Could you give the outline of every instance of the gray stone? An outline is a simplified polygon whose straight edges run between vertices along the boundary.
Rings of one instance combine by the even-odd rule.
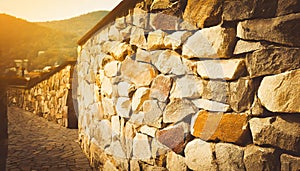
[[[188,0],[186,8],[183,15],[183,19],[188,22],[200,28],[208,27],[219,24],[221,21],[222,2],[218,0]]]
[[[296,70],[295,70],[276,75],[272,76],[266,76],[262,81],[258,90],[258,96],[260,100],[262,105],[266,107],[269,111],[275,112],[294,113],[299,113],[300,111],[300,100],[299,102],[300,95],[299,90],[300,92],[300,69]]]
[[[199,77],[192,75],[187,75],[185,76],[180,78],[176,78],[176,80],[174,81],[172,89],[170,93],[170,98],[200,98],[203,92],[203,85],[202,81]]]
[[[228,58],[232,56],[236,40],[235,41],[236,32],[234,28],[224,28],[219,25],[212,27],[203,29],[198,31],[188,38],[186,42],[183,45],[182,51],[182,55],[187,58],[196,58],[194,57],[201,58]]]
[[[192,33],[187,31],[179,31],[175,32],[169,35],[165,36],[164,40],[164,44],[166,48],[172,49],[175,50],[181,47],[184,42],[192,35]]]
[[[248,145],[250,146],[247,146],[244,152],[244,161],[246,169],[248,171],[268,170],[273,171],[278,171],[280,170],[279,157],[276,153],[275,149],[271,148],[265,148],[253,145]]]
[[[300,46],[300,39],[297,38],[300,37],[300,33],[298,31],[300,28],[300,13],[296,13],[298,14],[291,14],[283,16],[270,19],[263,19],[247,20],[239,23],[237,29],[237,36],[240,38],[247,40],[264,40],[290,46]]]
[[[117,29],[115,25],[111,25],[113,26],[110,26],[108,36],[110,40],[115,41],[122,41],[123,39],[122,35],[121,35],[119,30]]]
[[[217,143],[215,146],[216,160],[218,167],[218,168],[220,171],[225,170],[223,171],[232,170],[238,171],[239,170],[244,171],[245,169],[244,163],[243,160],[243,156],[244,152],[243,148],[236,145],[231,144],[227,143]]]
[[[293,156],[286,154],[282,154],[280,157],[281,166],[281,170],[283,171],[287,170],[288,171],[298,171],[300,168],[300,157]]]
[[[188,143],[184,151],[185,157],[185,161],[189,169],[196,170],[217,170],[217,167],[214,161],[213,155],[212,144],[206,142],[199,139],[194,139],[194,140]]]
[[[277,117],[259,118],[254,118],[249,121],[250,125],[250,127],[253,139],[253,142],[258,145],[269,145],[281,148],[281,149],[293,151],[299,154],[300,150],[300,145],[299,147],[300,139],[300,121],[299,116],[287,115],[284,116]],[[294,131],[289,131],[292,130]]]
[[[267,48],[259,50],[256,51],[251,54],[246,55],[246,63],[247,69],[250,75],[250,77],[257,77],[267,75],[278,74],[287,71],[295,69],[300,68],[300,50],[299,48],[279,47],[267,47]]]

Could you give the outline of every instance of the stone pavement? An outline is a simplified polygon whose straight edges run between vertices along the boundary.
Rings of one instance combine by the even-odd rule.
[[[8,144],[7,171],[30,171],[34,170],[51,171],[49,170],[58,171],[62,170],[65,171],[71,170],[80,171],[91,170],[88,160],[81,150],[77,141],[77,129],[68,129],[60,126],[52,122],[50,122],[29,112],[24,111],[21,109],[13,107],[8,109],[8,128],[9,140]]]

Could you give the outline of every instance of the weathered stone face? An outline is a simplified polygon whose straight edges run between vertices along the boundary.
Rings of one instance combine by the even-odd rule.
[[[297,13],[270,19],[265,19],[247,20],[239,23],[237,29],[237,36],[243,39],[250,40],[264,40],[281,44],[292,46],[300,46],[300,40],[297,38],[300,37],[300,33],[296,30],[300,30],[300,13]]]
[[[204,86],[202,97],[203,99],[207,99],[219,102],[228,104],[230,99],[229,87],[229,83],[221,81],[216,81],[212,80],[210,81],[203,81]]]
[[[150,13],[150,18],[149,25],[155,30],[177,30],[178,28],[179,22],[179,18],[175,16],[169,15],[162,13]]]
[[[143,29],[138,27],[132,27],[130,37],[130,43],[131,45],[135,45],[140,48],[145,49],[147,48],[147,41],[145,37],[145,33]]]
[[[192,33],[187,31],[179,31],[175,32],[169,35],[165,36],[164,41],[164,46],[168,48],[170,48],[174,50],[179,49],[182,45],[188,38],[188,37],[192,35]]]
[[[205,111],[201,111],[196,115],[194,117],[194,122],[192,122],[191,129],[192,129],[191,133],[196,137],[198,137],[205,141],[212,140],[220,140],[225,142],[242,143],[246,141],[249,135],[249,131],[247,128],[248,120],[248,116],[245,114],[239,114],[231,113],[233,114],[221,113],[213,113]]]
[[[187,22],[191,23],[199,28],[202,28],[211,26],[219,24],[221,21],[221,7],[222,1],[214,0],[188,0],[187,4],[183,17]]]
[[[139,111],[142,106],[144,101],[149,99],[149,90],[150,92],[149,88],[142,87],[142,88],[137,89],[137,90],[134,94],[132,100],[132,110],[135,112]]]
[[[286,115],[284,116],[278,117],[258,118],[254,118],[249,121],[250,123],[250,127],[253,139],[253,142],[258,145],[270,145],[278,147],[282,149],[293,151],[299,154],[300,150],[299,144],[300,138],[299,139],[300,133],[300,122],[299,117],[294,117],[291,115]],[[294,131],[289,131],[292,130]]]
[[[267,75],[276,74],[295,69],[300,68],[300,50],[299,48],[277,47],[268,47],[263,49],[255,51],[255,52],[246,56],[246,65],[251,78],[256,77]]]
[[[200,109],[203,109],[208,111],[217,112],[226,112],[230,110],[230,106],[227,104],[225,104],[209,100],[205,99],[196,99],[192,101],[195,106]]]
[[[171,151],[171,153],[170,151],[167,155],[166,163],[167,161],[167,166],[166,166],[168,170],[177,171],[186,171],[187,169],[187,167],[185,163],[184,157],[180,156],[182,155],[177,155],[177,154]]]
[[[258,92],[258,96],[263,106],[264,106],[269,110],[273,112],[279,112],[292,113],[296,112],[299,113],[300,111],[300,100],[299,102],[300,94],[299,95],[300,88],[299,84],[300,78],[300,70],[295,70],[272,76],[268,76],[263,79],[259,88]]]
[[[286,154],[282,154],[280,157],[281,166],[281,170],[296,170],[300,168],[300,157],[293,156]]]
[[[162,75],[158,75],[153,81],[150,90],[150,97],[158,100],[162,102],[165,102],[167,99],[169,95],[171,88],[172,83],[172,79],[170,77]]]
[[[150,32],[147,39],[148,43],[148,50],[153,50],[160,49],[164,48],[164,39],[167,34],[167,33],[161,30],[157,30],[157,31]]]
[[[137,133],[133,140],[133,158],[135,159],[142,160],[146,160],[151,158],[151,155],[150,144],[149,144],[147,135],[142,134],[138,133]]]
[[[200,30],[195,33],[190,37],[187,40],[184,44],[182,50],[182,55],[187,58],[227,58],[231,56],[232,55],[235,43],[235,38],[236,32],[234,28],[224,28],[219,25],[214,27],[206,28]]]
[[[297,0],[292,0],[288,1],[282,0],[278,0],[278,5],[277,5],[278,7],[276,13],[277,16],[281,16],[293,13],[299,13],[300,11],[300,2]]]
[[[171,91],[170,98],[200,98],[203,92],[203,85],[202,80],[198,77],[191,75],[187,75],[185,76],[180,78],[176,78],[173,84],[173,86]]]
[[[168,127],[162,130],[158,131],[156,135],[159,142],[171,149],[177,149],[184,144],[184,138],[185,138],[184,134],[184,130],[182,126],[170,126],[172,127]]]
[[[189,168],[193,170],[217,170],[213,157],[212,144],[206,142],[199,139],[195,139],[187,144],[187,145],[184,152],[185,154],[185,161],[188,167]]]
[[[149,124],[147,125],[153,126],[159,128],[161,127],[162,117],[162,110],[159,106],[158,102],[155,100],[147,100],[145,101],[144,101],[143,105],[144,119],[144,123]]]
[[[246,53],[251,52],[264,48],[265,47],[261,44],[263,43],[257,42],[253,42],[241,40],[237,41],[237,43],[235,47],[234,52],[235,55],[238,54]]]
[[[247,146],[244,153],[244,161],[246,169],[247,170],[253,171],[260,170],[280,170],[279,157],[274,148],[265,148],[253,145],[249,145],[251,146]]]

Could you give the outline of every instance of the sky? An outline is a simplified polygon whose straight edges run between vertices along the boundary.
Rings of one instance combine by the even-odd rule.
[[[59,20],[71,18],[77,16],[91,12],[101,10],[111,10],[123,0],[0,0],[0,13],[3,13],[21,18],[31,22]]]

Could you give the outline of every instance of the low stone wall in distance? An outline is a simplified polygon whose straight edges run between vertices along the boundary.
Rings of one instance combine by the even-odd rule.
[[[50,121],[53,121],[65,127],[76,128],[77,126],[77,120],[72,101],[72,91],[71,86],[72,80],[72,76],[75,62],[68,62],[64,64],[46,74],[42,74],[41,77],[30,80],[26,85],[20,86],[11,86],[8,91],[8,94],[10,105],[17,105],[17,106],[47,119]]]
[[[118,18],[108,25],[102,28],[83,44],[79,48],[77,97],[78,101],[80,142],[83,149],[94,167],[106,170],[257,170],[300,170],[300,164],[300,50],[300,14],[299,1],[293,0],[287,2],[283,0],[270,1],[250,0],[244,1],[198,0],[179,1],[159,0],[150,1],[146,0],[138,3],[123,16]]]

